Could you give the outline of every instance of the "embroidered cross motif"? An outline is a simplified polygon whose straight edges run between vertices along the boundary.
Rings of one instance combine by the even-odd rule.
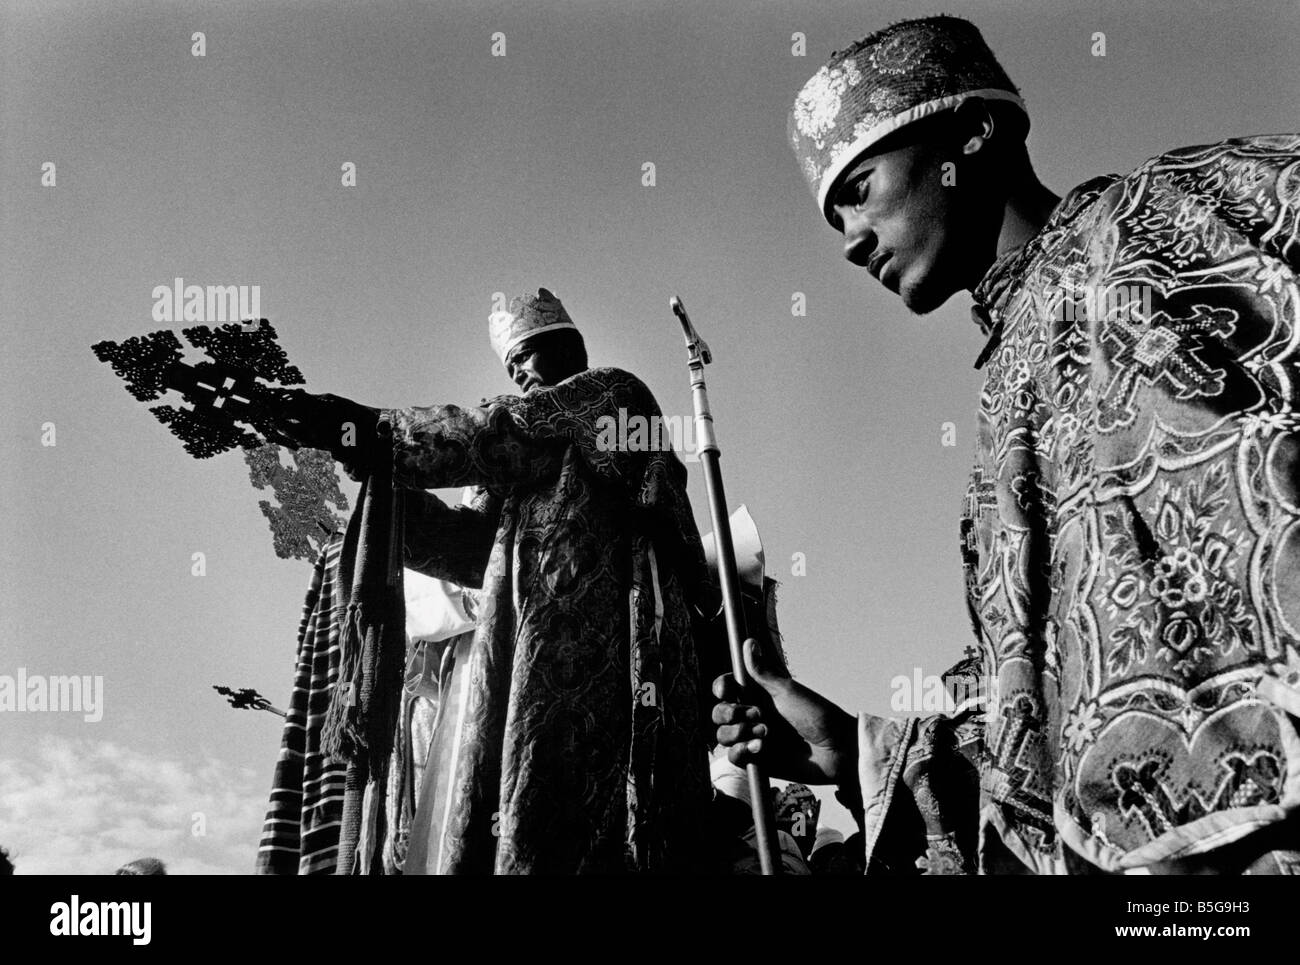
[[[995,481],[984,477],[983,467],[976,467],[972,474],[971,481],[968,487],[965,500],[965,517],[973,520],[977,518],[983,510],[997,508],[997,491]]]
[[[961,552],[964,566],[970,569],[978,566],[979,558],[978,534],[976,527],[979,518],[983,511],[997,509],[997,494],[995,481],[984,479],[982,467],[975,467],[965,498],[960,529]]]
[[[1042,736],[1038,705],[1028,694],[1019,694],[1012,700],[999,707],[1000,725],[992,752],[991,767],[994,794],[1015,802],[1023,810],[1020,818],[1028,824],[1040,826],[1046,831],[1051,828],[1050,802],[1044,800],[1041,794],[1037,758],[1041,748]]]
[[[1193,307],[1191,317],[1175,319],[1160,311],[1153,313],[1147,325],[1124,318],[1114,318],[1103,322],[1102,341],[1118,347],[1110,361],[1114,374],[1098,406],[1097,428],[1104,433],[1127,427],[1137,416],[1132,403],[1140,385],[1164,385],[1178,399],[1216,396],[1223,391],[1226,372],[1207,363],[1202,356],[1212,348],[1212,342],[1233,333],[1238,316],[1235,310],[1198,305]]]
[[[1153,329],[1142,336],[1133,348],[1133,356],[1142,366],[1155,366],[1162,362],[1177,345],[1178,337],[1166,329]]]
[[[1121,815],[1127,818],[1140,820],[1152,838],[1157,837],[1170,829],[1176,816],[1176,809],[1160,779],[1167,766],[1163,760],[1157,758],[1140,763],[1123,761],[1114,768],[1112,780],[1118,795],[1118,807]]]

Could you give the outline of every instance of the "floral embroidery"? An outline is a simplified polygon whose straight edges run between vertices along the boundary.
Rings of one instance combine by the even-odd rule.
[[[1099,704],[1095,700],[1086,702],[1074,708],[1067,716],[1063,728],[1063,735],[1070,750],[1075,753],[1079,753],[1094,740],[1104,721],[1099,711]]]
[[[1234,571],[1237,531],[1229,519],[1213,525],[1227,505],[1228,474],[1221,464],[1210,467],[1200,483],[1190,481],[1182,492],[1165,483],[1160,487],[1155,534],[1174,549],[1158,558],[1148,577],[1142,571],[1143,554],[1131,534],[1132,526],[1118,511],[1104,514],[1109,556],[1120,568],[1108,588],[1107,599],[1114,615],[1125,609],[1128,617],[1111,633],[1112,648],[1107,657],[1108,672],[1119,675],[1147,658],[1149,644],[1156,641],[1163,645],[1161,655],[1182,676],[1192,676],[1203,669],[1202,662],[1216,650],[1220,657],[1230,656],[1236,648],[1252,649],[1256,621],[1246,608]]]
[[[792,116],[799,132],[813,141],[819,150],[824,147],[824,138],[835,126],[840,111],[842,98],[847,87],[858,84],[862,77],[855,62],[849,60],[836,67],[823,66],[801,91],[795,103]]]
[[[981,786],[1003,815],[1023,854],[1039,854],[1045,868],[1062,859],[1052,813],[1061,808],[1107,863],[1161,839],[1183,846],[1202,840],[1189,824],[1213,812],[1276,806],[1300,766],[1280,729],[1285,726],[1254,692],[1255,679],[1279,665],[1300,666],[1300,605],[1293,588],[1300,557],[1295,461],[1300,450],[1300,349],[1293,303],[1300,297],[1300,135],[1245,139],[1178,151],[1147,163],[1127,178],[1097,177],[1066,197],[1034,240],[999,259],[973,293],[987,314],[1003,321],[1004,339],[988,360],[978,413],[978,449],[961,532],[969,606],[993,675]],[[1089,292],[1128,294],[1104,311],[1064,311],[1066,298],[1086,307]],[[1257,812],[1223,822],[1273,819]]]
[[[965,862],[956,843],[954,833],[928,836],[926,854],[916,859],[916,866],[926,875],[959,875],[966,874]]]

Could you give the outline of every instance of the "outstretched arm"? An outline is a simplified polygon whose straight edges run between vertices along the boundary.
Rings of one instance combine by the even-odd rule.
[[[531,483],[558,474],[566,441],[528,430],[512,412],[506,400],[494,400],[483,406],[462,408],[454,405],[384,410],[381,417],[393,427],[394,481],[399,485],[421,489],[474,485],[507,488]]]

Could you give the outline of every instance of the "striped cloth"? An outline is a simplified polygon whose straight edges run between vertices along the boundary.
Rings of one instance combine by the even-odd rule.
[[[334,874],[336,864],[346,772],[346,764],[327,760],[320,750],[322,726],[339,670],[342,601],[337,599],[338,566],[343,537],[340,532],[326,546],[316,562],[299,629],[295,680],[255,867],[258,874]]]

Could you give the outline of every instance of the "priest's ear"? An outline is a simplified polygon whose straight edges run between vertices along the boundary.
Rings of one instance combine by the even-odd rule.
[[[961,153],[965,155],[977,155],[989,149],[994,137],[1001,134],[998,123],[988,102],[981,98],[970,98],[957,105],[953,110],[952,114]]]
[[[987,100],[973,96],[953,108],[952,117],[961,153],[968,156],[979,157],[987,161],[997,161],[1003,165],[1020,159],[1026,154],[1025,141],[1028,131],[1027,119],[1021,110],[1004,102]]]

